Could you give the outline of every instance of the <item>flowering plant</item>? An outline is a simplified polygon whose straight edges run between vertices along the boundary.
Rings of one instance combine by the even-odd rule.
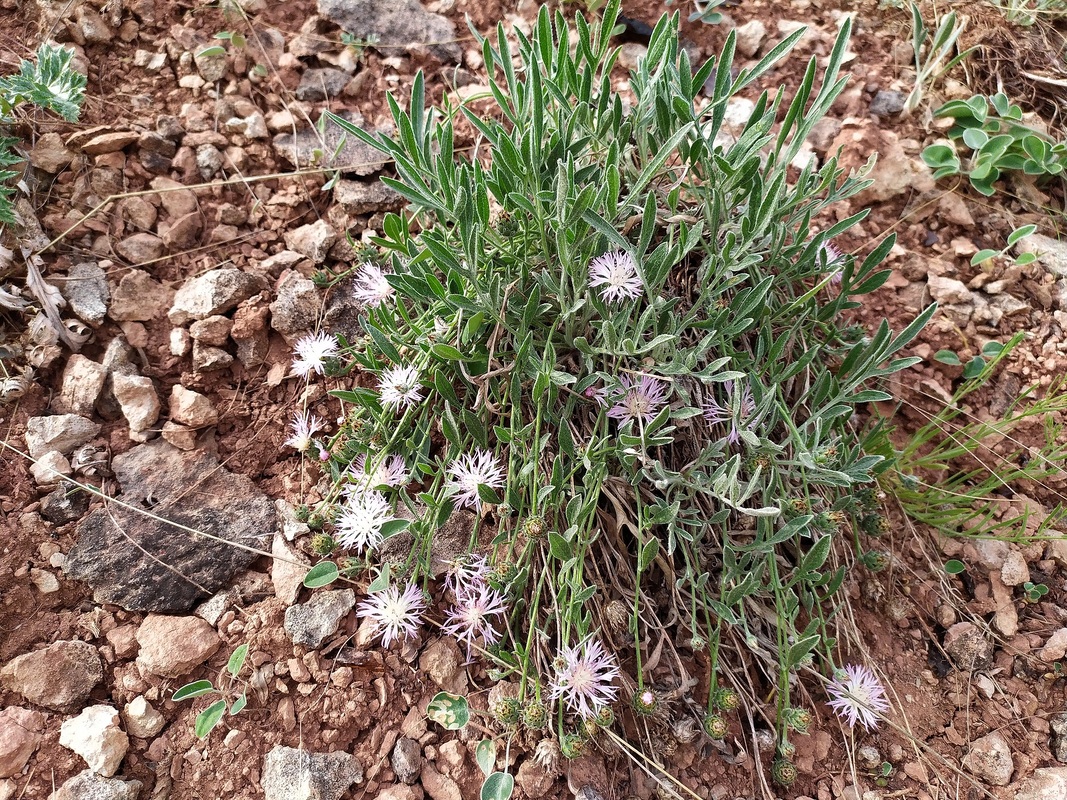
[[[367,263],[353,271],[365,336],[340,343],[339,358],[373,378],[330,393],[349,405],[342,426],[321,446],[337,484],[314,512],[363,555],[356,568],[379,569],[365,613],[389,639],[416,635],[412,619],[427,610],[410,586],[437,587],[439,531],[465,518],[474,526],[464,542],[470,552],[448,582],[455,605],[444,615],[444,630],[487,656],[495,677],[515,680],[518,694],[499,703],[500,724],[540,730],[551,719],[560,752],[572,755],[619,711],[653,716],[672,713],[662,687],[681,685],[710,663],[705,720],[677,728],[723,733],[741,698],[721,676],[720,663],[729,649],[744,647],[768,663],[745,679],[760,685],[749,697],[774,689],[779,712],[790,709],[791,678],[805,664],[834,664],[825,608],[843,581],[859,531],[878,531],[879,507],[872,483],[884,465],[852,418],[858,406],[890,397],[872,384],[918,360],[897,355],[933,313],[932,307],[896,336],[885,322],[870,336],[846,322],[851,309],[889,277],[879,266],[894,243],[890,236],[860,261],[829,245],[866,216],[859,212],[813,234],[815,217],[868,185],[860,176],[844,176],[834,158],[790,172],[803,141],[845,85],[838,75],[850,29],[846,18],[817,90],[814,58],[796,97],[763,94],[742,131],[722,127],[729,99],[765,74],[800,40],[800,30],[732,78],[733,33],[719,56],[694,71],[678,40],[678,16],[662,18],[623,98],[614,91],[616,0],[596,26],[541,10],[531,37],[519,34],[516,54],[502,26],[481,44],[492,96],[437,110],[426,108],[424,78],[416,76],[406,110],[390,96],[397,136],[372,136],[339,117],[334,122],[393,158],[398,177],[383,179],[409,202],[404,213],[387,215]],[[365,475],[399,456],[409,484],[352,487],[352,463]],[[460,122],[477,136],[469,157],[456,148]],[[781,759],[788,761],[787,725],[780,723]],[[384,493],[357,502],[361,491]]]

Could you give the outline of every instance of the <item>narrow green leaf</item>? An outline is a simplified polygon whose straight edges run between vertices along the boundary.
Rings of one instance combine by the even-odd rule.
[[[246,707],[247,703],[247,693],[242,693],[234,702],[230,708],[229,713],[232,716],[236,715]]]
[[[185,684],[174,692],[171,699],[175,702],[203,695],[215,691],[211,681],[204,679]]]
[[[231,676],[236,677],[241,670],[246,659],[249,648],[248,643],[244,643],[234,650],[229,659],[226,667]]]

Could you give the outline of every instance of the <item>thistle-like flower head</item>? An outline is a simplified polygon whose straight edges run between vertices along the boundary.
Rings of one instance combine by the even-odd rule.
[[[615,656],[606,652],[601,643],[595,640],[588,640],[577,647],[563,649],[557,671],[550,684],[550,697],[554,700],[562,700],[568,709],[583,719],[595,717],[601,707],[615,701],[619,688],[612,685],[612,681],[621,674]]]
[[[387,648],[396,640],[416,637],[426,604],[421,590],[414,583],[409,583],[402,593],[395,585],[391,585],[382,591],[372,594],[357,607],[357,615],[362,618],[368,618],[373,621],[376,633],[382,633],[382,645]]]
[[[479,638],[486,647],[495,644],[500,640],[500,634],[493,625],[491,616],[502,617],[506,612],[504,596],[486,584],[467,586],[456,589],[456,602],[447,614],[442,630],[451,635],[466,646],[467,659],[471,659],[471,650]]]
[[[600,287],[600,297],[607,303],[619,302],[625,299],[637,299],[644,293],[644,285],[637,272],[636,263],[630,254],[621,250],[606,253],[593,259],[589,266],[589,286]]]
[[[710,424],[729,424],[729,432],[726,440],[732,445],[740,442],[742,429],[752,430],[756,422],[755,416],[756,406],[750,384],[745,383],[739,389],[735,381],[730,380],[724,383],[725,401],[721,404],[712,399],[707,399],[703,405],[703,416]]]
[[[860,721],[868,732],[878,726],[878,714],[885,714],[890,708],[883,685],[870,668],[860,665],[849,665],[836,672],[834,678],[828,683],[826,690],[830,700],[829,705],[839,717],[853,727]]]
[[[350,482],[343,487],[343,491],[347,494],[360,493],[383,486],[390,488],[398,488],[407,484],[410,479],[406,463],[402,456],[394,455],[384,458],[379,456],[373,459],[372,465],[368,465],[368,457],[361,453],[353,462],[346,474]]]
[[[323,422],[317,417],[304,410],[295,414],[290,426],[290,437],[285,441],[286,445],[294,448],[300,452],[306,452],[312,444],[312,438],[316,432],[322,429]]]
[[[293,372],[302,377],[306,377],[313,372],[324,375],[326,359],[336,357],[340,351],[336,337],[321,331],[320,333],[307,335],[298,340],[294,347],[294,353],[296,357],[292,365]]]
[[[396,292],[387,280],[385,274],[378,266],[370,263],[362,265],[356,277],[353,289],[353,293],[357,301],[365,307],[376,308],[392,298]]]
[[[504,470],[490,451],[480,449],[472,453],[462,454],[448,466],[449,479],[445,489],[452,493],[456,507],[480,510],[482,501],[478,493],[478,486],[483,485],[496,489],[502,488],[505,480]]]
[[[648,424],[655,416],[666,402],[667,394],[667,384],[659,379],[648,376],[642,376],[637,381],[625,375],[620,380],[625,393],[608,411],[606,415],[622,423],[639,418],[643,424]]]
[[[422,399],[422,390],[417,369],[410,365],[401,365],[384,370],[379,377],[380,398],[383,406],[389,409],[403,409],[414,405]]]
[[[383,541],[382,526],[393,518],[388,501],[379,491],[366,491],[358,494],[350,494],[335,524],[335,540],[343,547],[359,551],[376,549]]]

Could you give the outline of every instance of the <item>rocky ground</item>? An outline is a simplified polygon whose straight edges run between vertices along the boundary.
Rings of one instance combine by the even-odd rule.
[[[356,258],[351,241],[371,236],[400,199],[376,179],[390,170],[370,148],[313,125],[326,107],[373,131],[389,126],[384,92],[405,94],[417,69],[426,70],[433,97],[465,97],[485,87],[481,56],[465,24],[527,28],[537,9],[533,3],[394,0],[242,1],[243,11],[159,0],[65,2],[0,0],[0,42],[5,74],[44,37],[73,44],[89,80],[85,113],[77,126],[42,117],[29,122],[27,240],[67,304],[74,348],[14,317],[4,322],[34,380],[4,383],[3,440],[14,448],[0,452],[4,539],[0,549],[0,800],[27,798],[377,797],[386,800],[456,800],[478,796],[477,732],[449,733],[426,720],[426,704],[440,688],[469,694],[475,708],[486,708],[491,681],[450,639],[434,636],[387,651],[372,643],[351,612],[365,586],[309,592],[300,582],[313,557],[293,505],[315,497],[320,474],[282,445],[293,409],[305,405],[327,420],[338,415],[321,382],[308,385],[290,375],[291,344],[320,325],[340,334],[357,331],[357,310],[344,285],[323,293],[311,278],[323,268],[342,270]],[[864,635],[862,657],[879,668],[891,690],[894,726],[852,738],[823,706],[810,736],[798,739],[799,782],[781,797],[1059,800],[1067,790],[1067,715],[1063,714],[1067,545],[953,539],[901,522],[889,537],[895,568],[883,581],[849,586],[850,618]],[[899,328],[933,298],[943,307],[911,351],[926,360],[896,387],[906,402],[895,420],[911,431],[959,385],[959,371],[929,358],[946,347],[966,361],[986,343],[1029,331],[994,387],[973,397],[967,410],[977,418],[998,419],[1024,385],[1047,385],[1066,368],[1067,256],[1034,198],[988,200],[933,181],[917,155],[939,130],[898,114],[910,85],[907,15],[875,4],[793,2],[729,7],[723,26],[686,25],[686,45],[698,60],[715,54],[729,25],[737,25],[742,63],[803,23],[810,28],[793,59],[767,76],[764,86],[795,85],[807,56],[825,57],[842,16],[855,15],[850,84],[801,157],[821,159],[843,147],[843,165],[856,169],[878,152],[873,188],[836,212],[840,219],[867,205],[873,213],[843,246],[860,253],[894,230],[893,277],[857,317],[866,324],[886,316]],[[533,746],[508,752],[518,797],[652,797],[657,787],[645,773],[610,749],[557,765],[534,757]],[[669,742],[668,767],[700,798],[766,797],[758,739],[738,727],[724,751],[704,739]],[[246,692],[249,704],[203,740],[193,735],[194,719],[217,695],[173,703],[174,689],[206,677],[231,701]],[[1043,227],[1027,245],[1046,254],[1030,266],[970,267],[970,256],[1028,221]],[[1061,498],[1062,480],[1016,488],[1009,500],[1032,510],[1032,528]],[[627,16],[648,24],[676,6],[643,0],[623,3]],[[624,69],[643,52],[639,25],[622,42]],[[233,650],[248,644],[248,661],[236,682],[224,670]],[[970,565],[967,575],[950,579],[939,567],[950,557]],[[729,119],[742,126],[755,95],[736,100]],[[1049,587],[1040,602],[1025,602],[1026,581]],[[56,475],[72,475],[93,491],[70,491]],[[970,96],[967,88],[950,80],[942,96]],[[366,50],[341,37],[378,38]],[[224,54],[200,55],[221,41]]]

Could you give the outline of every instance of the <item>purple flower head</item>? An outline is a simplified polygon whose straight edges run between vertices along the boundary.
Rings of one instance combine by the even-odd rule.
[[[752,430],[756,422],[755,416],[756,406],[749,383],[744,383],[738,393],[737,384],[731,380],[724,383],[726,397],[723,405],[712,399],[706,400],[703,406],[703,416],[711,424],[729,424],[730,431],[727,437],[728,442],[735,445],[741,441],[741,428]]]
[[[635,261],[629,253],[620,250],[606,253],[592,260],[589,267],[589,285],[593,287],[602,287],[599,294],[605,303],[610,303],[639,298],[644,292],[643,282],[638,274]]]
[[[323,422],[317,417],[310,414],[305,410],[296,413],[290,426],[290,437],[285,441],[286,445],[294,448],[300,452],[307,452],[311,446],[313,434],[322,429]]]
[[[367,263],[362,266],[356,278],[353,293],[357,301],[366,307],[375,308],[380,306],[395,295],[395,289],[389,284],[383,271],[374,264]]]
[[[850,665],[837,672],[826,688],[830,700],[829,705],[838,716],[853,728],[860,721],[868,732],[878,725],[878,715],[887,713],[890,707],[882,684],[870,668],[860,665]]]
[[[482,554],[472,553],[447,562],[445,584],[447,588],[458,594],[460,591],[482,586],[486,583],[490,570],[487,557]]]
[[[615,656],[606,652],[599,641],[588,640],[575,648],[564,648],[560,656],[562,662],[550,684],[550,697],[554,700],[562,700],[570,711],[585,719],[595,717],[599,709],[616,700],[618,687],[612,685],[612,681],[621,674]]]
[[[478,486],[483,485],[496,489],[503,488],[505,476],[503,469],[490,451],[480,449],[472,453],[463,454],[453,461],[448,468],[449,477],[445,489],[452,493],[455,505],[460,508],[472,508],[479,511],[483,503],[478,493]]]
[[[394,584],[379,592],[372,594],[357,607],[357,615],[362,618],[370,618],[374,623],[375,634],[382,633],[382,646],[388,648],[394,640],[414,638],[417,633],[426,604],[421,590],[414,583],[409,583],[401,594]]]
[[[388,502],[379,491],[367,491],[362,493],[349,495],[335,524],[335,538],[342,547],[358,550],[373,550],[379,546],[383,540],[381,529],[384,524],[394,518]]]
[[[608,407],[608,398],[610,394],[610,389],[606,386],[597,387],[593,386],[589,386],[583,391],[583,396],[597,405],[603,408]]]
[[[400,409],[412,406],[420,401],[422,397],[418,371],[414,366],[406,365],[401,365],[384,370],[379,377],[380,398],[383,405],[388,409]]]
[[[355,494],[383,486],[391,488],[398,488],[406,485],[410,478],[406,463],[400,455],[394,455],[387,458],[376,457],[372,466],[367,465],[367,455],[361,454],[352,463],[347,473],[350,482],[343,487],[343,491],[347,494]]]
[[[659,379],[643,375],[638,382],[625,375],[620,379],[624,391],[623,396],[608,410],[607,415],[621,423],[636,419],[640,419],[643,424],[647,424],[654,418],[666,401],[667,395],[667,384]]]
[[[449,610],[442,630],[465,644],[468,661],[476,640],[480,638],[485,646],[496,644],[500,639],[500,633],[493,627],[490,617],[495,616],[502,617],[506,612],[504,596],[484,583],[460,588],[456,589],[456,604]]]
[[[831,284],[838,285],[842,282],[843,274],[842,263],[845,258],[844,254],[833,244],[829,242],[824,242],[819,245],[817,253],[817,264],[823,272],[832,271]]]
[[[322,332],[307,335],[298,340],[293,348],[296,358],[293,362],[292,367],[294,373],[302,377],[306,377],[312,372],[324,375],[326,359],[336,357],[340,351],[336,337],[330,334]]]

